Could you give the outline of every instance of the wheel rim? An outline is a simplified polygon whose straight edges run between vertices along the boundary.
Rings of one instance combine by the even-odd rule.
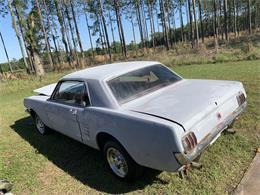
[[[37,130],[42,134],[45,132],[45,128],[44,124],[38,116],[36,116],[36,120],[35,118]]]
[[[109,165],[112,170],[117,176],[122,177],[122,178],[126,176],[128,172],[128,166],[126,161],[124,157],[121,153],[121,152],[114,148],[109,148],[107,151],[107,160],[109,164]]]

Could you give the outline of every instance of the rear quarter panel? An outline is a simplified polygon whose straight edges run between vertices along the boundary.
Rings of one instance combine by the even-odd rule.
[[[184,131],[176,124],[166,125],[161,122],[154,117],[146,120],[142,114],[100,108],[88,108],[79,119],[81,128],[86,130],[90,132],[90,139],[85,143],[98,149],[96,138],[98,133],[103,132],[110,134],[117,139],[130,155],[138,164],[155,169],[169,171],[176,171],[180,166],[176,160],[173,153],[181,151],[179,139],[180,135],[175,131],[178,131],[181,135]],[[81,134],[85,135],[84,130]]]
[[[202,112],[193,117],[189,122],[189,123],[194,125],[192,125],[186,124],[191,127],[186,130],[189,131],[193,131],[195,134],[197,138],[198,142],[202,141],[205,137],[209,135],[213,129],[217,128],[217,126],[221,125],[227,118],[233,114],[236,109],[238,109],[239,105],[238,106],[237,96],[242,93],[246,96],[246,93],[242,83],[240,82],[236,82],[232,81],[233,85],[232,92],[231,91],[229,97],[219,98],[217,99],[218,103],[217,105],[213,105],[213,108],[208,107],[209,113],[206,109]]]

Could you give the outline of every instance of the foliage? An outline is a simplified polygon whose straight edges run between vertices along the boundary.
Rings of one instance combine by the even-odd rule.
[[[69,0],[12,0],[12,6],[8,9],[13,12],[12,17],[13,22],[18,26],[14,28],[18,38],[24,61],[28,73],[34,73],[35,69],[42,63],[35,64],[40,61],[34,59],[35,53],[39,54],[44,65],[49,64],[51,68],[58,69],[68,62],[72,68],[80,66],[80,61],[89,61],[96,55],[106,55],[112,53],[117,56],[122,53],[122,59],[131,58],[132,50],[139,54],[138,49],[144,49],[165,47],[167,49],[174,49],[178,54],[178,49],[176,46],[180,41],[184,47],[190,43],[195,53],[200,47],[199,42],[204,43],[204,39],[214,39],[214,42],[208,41],[205,43],[211,42],[211,46],[218,50],[221,45],[229,41],[229,37],[235,37],[239,36],[246,31],[250,34],[257,32],[259,28],[259,17],[260,2],[255,0],[242,0],[230,1],[224,0],[220,1],[214,0],[209,1],[177,0],[131,0],[121,1],[100,0],[96,1],[92,0],[79,0],[75,1]],[[78,29],[78,21],[85,17],[87,23],[86,28],[89,33],[88,37],[91,44],[85,47],[92,49],[89,52],[83,51],[82,43]],[[217,62],[226,61],[230,59],[236,60],[227,54],[219,53],[210,61]],[[125,25],[131,25],[131,31],[132,37],[128,44],[125,42]],[[0,15],[5,15],[8,10],[4,1],[0,0]],[[245,58],[247,59],[258,59],[257,49],[246,53],[252,53]],[[88,59],[84,59],[84,53],[88,53]],[[107,31],[111,31],[109,36]],[[119,37],[117,41],[115,37]],[[53,68],[53,61],[55,65]]]
[[[7,6],[5,2],[5,0],[0,0],[0,16],[5,17],[5,16],[7,13]]]

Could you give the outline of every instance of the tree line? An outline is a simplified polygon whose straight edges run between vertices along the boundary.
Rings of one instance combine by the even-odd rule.
[[[137,51],[149,48],[164,47],[168,50],[175,47],[176,43],[190,43],[192,48],[196,48],[199,44],[203,44],[206,37],[214,37],[215,48],[218,49],[218,43],[220,39],[229,41],[230,32],[237,36],[243,31],[247,31],[250,34],[259,29],[260,21],[260,0],[30,0],[0,0],[0,13],[4,18],[7,13],[11,14],[12,26],[18,40],[23,62],[28,74],[34,74],[40,76],[44,75],[47,64],[49,70],[59,70],[64,63],[68,64],[72,68],[84,67],[87,60],[95,58],[95,54],[107,55],[112,62],[113,55],[117,54],[127,58],[129,51]],[[12,72],[12,66],[5,45],[5,41],[0,30],[0,40],[4,48],[10,71]],[[131,30],[132,41],[128,44],[126,42],[125,29],[125,25],[129,25]],[[82,36],[88,36],[89,41],[88,50],[84,52],[82,40]],[[83,18],[87,33],[81,35],[79,29],[79,24],[84,24],[79,20]],[[116,32],[119,40],[116,40]],[[140,37],[140,41],[137,41],[137,37]],[[0,65],[0,71],[3,71]]]

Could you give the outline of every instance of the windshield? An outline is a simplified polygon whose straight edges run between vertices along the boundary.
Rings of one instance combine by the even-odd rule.
[[[131,100],[149,93],[158,89],[162,87],[167,86],[182,79],[179,76],[175,74],[167,68],[162,65],[158,64],[133,71],[119,76],[115,78],[108,81],[108,84],[113,94],[119,103],[122,104]]]

